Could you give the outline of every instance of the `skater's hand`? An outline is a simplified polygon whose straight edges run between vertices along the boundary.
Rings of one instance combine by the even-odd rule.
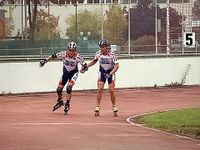
[[[43,67],[45,64],[46,62],[47,64],[47,59],[42,59],[41,61],[40,59],[39,66],[39,67]]]
[[[80,71],[82,73],[83,73],[88,70],[88,67],[86,63],[82,66],[82,67]]]

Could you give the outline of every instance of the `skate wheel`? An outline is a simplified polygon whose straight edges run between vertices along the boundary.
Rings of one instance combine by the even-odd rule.
[[[68,111],[64,111],[64,115],[67,115],[68,113]]]
[[[95,112],[95,116],[99,116],[99,112]]]
[[[52,112],[53,110],[53,112],[57,110],[59,108],[65,104],[56,104],[53,108]]]
[[[57,108],[54,106],[52,111],[54,112]]]
[[[114,117],[118,117],[118,113],[116,112],[112,113],[114,114]]]

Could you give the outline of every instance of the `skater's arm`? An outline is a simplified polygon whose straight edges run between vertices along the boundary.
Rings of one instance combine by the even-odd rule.
[[[53,54],[44,59],[40,60],[39,66],[42,67],[46,64],[44,63],[48,63],[47,62],[56,58],[57,58],[57,57],[56,53]]]
[[[59,57],[64,57],[63,54],[65,52],[61,51],[63,52],[53,53],[53,54],[48,56],[46,59],[48,61],[55,59]]]
[[[117,57],[113,52],[113,59],[114,67],[110,73],[111,75],[115,74],[115,73],[119,68],[119,64],[117,58]]]
[[[114,67],[110,73],[111,74],[115,74],[115,73],[119,68],[119,63],[117,63],[117,65],[116,63]]]
[[[101,54],[100,51],[97,51],[95,55],[95,56],[92,61],[87,64],[87,66],[88,68],[94,65],[95,63],[96,65],[96,63],[99,59]]]
[[[87,64],[87,66],[88,68],[94,65],[94,63],[95,65],[98,60],[97,59],[93,59],[92,61]]]
[[[49,56],[45,59],[48,61],[55,59],[57,57],[52,57],[52,55]]]

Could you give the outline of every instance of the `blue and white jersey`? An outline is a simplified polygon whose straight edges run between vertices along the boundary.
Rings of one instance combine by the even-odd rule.
[[[85,63],[84,59],[82,58],[80,54],[76,53],[74,53],[76,54],[72,57],[69,56],[67,51],[62,51],[57,53],[56,54],[57,58],[61,58],[63,61],[63,65],[68,72],[69,70],[69,72],[73,70],[78,69],[78,63],[80,63],[82,65],[86,64]]]
[[[97,51],[95,56],[94,59],[95,60],[99,60],[100,68],[101,68],[105,71],[111,70],[113,69],[115,64],[118,64],[117,58],[114,52],[110,50],[109,51],[107,54],[102,54],[100,50],[98,51]]]

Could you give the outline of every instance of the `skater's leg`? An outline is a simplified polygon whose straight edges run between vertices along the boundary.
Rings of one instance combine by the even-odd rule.
[[[64,114],[65,116],[68,112],[70,108],[70,100],[67,100],[64,107]]]
[[[63,86],[58,86],[57,89],[57,95],[58,99],[62,99],[63,97],[62,96]]]
[[[67,100],[69,100],[70,102],[72,95],[72,89],[78,77],[78,71],[77,73],[75,69],[75,72],[69,74],[69,81],[66,88],[67,96]]]
[[[96,106],[100,106],[100,105],[102,98],[102,94],[104,86],[104,82],[103,82],[99,80],[97,84],[98,84],[97,97]]]
[[[115,83],[113,82],[108,85],[109,86],[109,90],[112,104],[113,105],[117,104],[116,103],[115,89]]]
[[[70,102],[72,95],[72,89],[73,85],[67,85],[66,92],[67,90],[67,100],[69,100]]]
[[[54,105],[53,110],[54,111],[58,109],[59,108],[64,105],[62,92],[63,90],[63,88],[66,83],[63,82],[63,77],[61,81],[60,79],[56,92],[57,92],[57,98],[58,96],[57,101],[58,102]]]
[[[66,115],[68,112],[70,108],[70,103],[72,95],[72,88],[74,84],[74,83],[71,79],[68,83],[67,88],[66,86],[67,96],[67,100],[64,107],[64,114]]]
[[[68,84],[66,88],[67,95],[67,99],[70,103],[70,101],[72,97],[72,90],[74,83],[74,81],[70,80],[68,83]]]
[[[115,83],[113,82],[109,84],[109,90],[112,104],[112,109],[114,116],[118,116],[117,111],[118,113],[118,108],[116,106],[116,102],[115,89]]]
[[[59,81],[57,89],[57,94],[58,100],[62,100],[63,98],[63,93],[62,95],[63,89],[64,87],[67,82],[68,79],[65,73],[64,73],[61,80]]]
[[[60,87],[62,86],[58,86],[57,91],[57,93],[58,97],[57,102],[53,108],[53,111],[57,110],[58,108],[64,105],[64,103],[62,99],[62,89],[64,89]]]
[[[104,86],[104,82],[103,82],[99,80],[97,83],[98,85],[97,95],[96,106],[94,110],[95,114],[95,116],[99,116],[100,108],[101,101],[102,97],[103,88]]]

